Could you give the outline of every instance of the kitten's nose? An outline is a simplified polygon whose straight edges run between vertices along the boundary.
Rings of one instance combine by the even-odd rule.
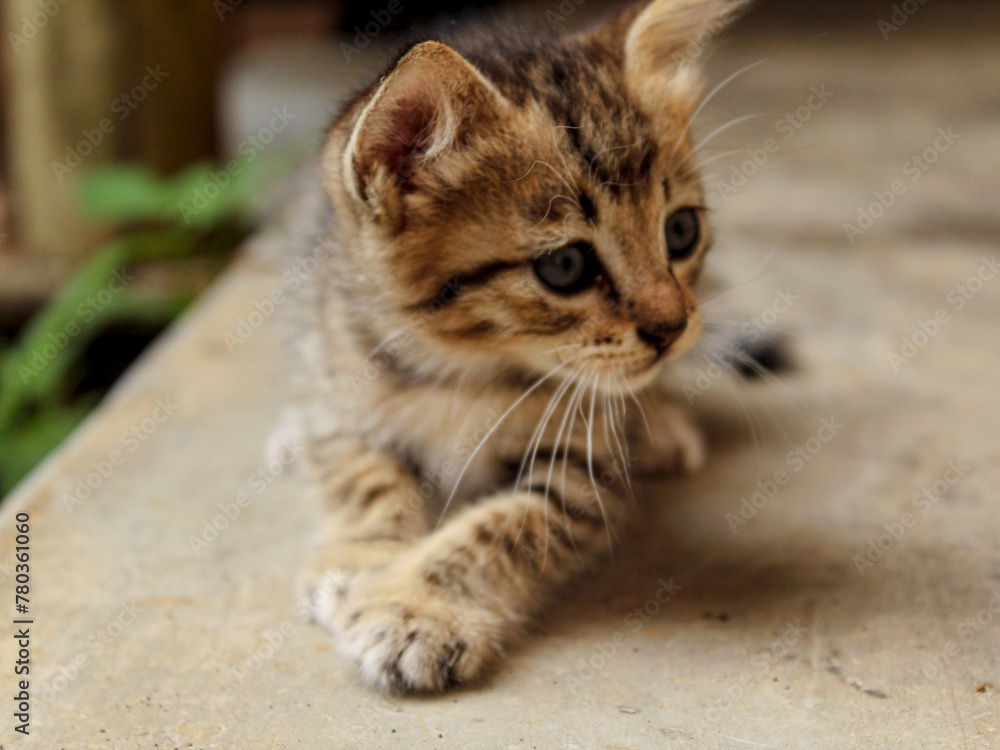
[[[687,326],[687,317],[681,319],[667,319],[652,324],[640,325],[637,330],[639,338],[649,344],[660,353],[664,352],[682,336]]]

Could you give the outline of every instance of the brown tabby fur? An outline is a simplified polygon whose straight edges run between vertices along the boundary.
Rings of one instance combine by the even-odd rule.
[[[689,120],[700,98],[693,60],[702,36],[714,34],[739,3],[716,0],[652,0],[591,31],[565,36],[504,38],[471,31],[450,46],[434,39],[412,46],[380,81],[347,107],[328,133],[322,159],[323,183],[333,218],[325,231],[335,247],[317,280],[315,331],[306,341],[316,398],[309,412],[310,457],[331,517],[310,570],[313,582],[335,570],[335,591],[317,607],[316,618],[332,631],[340,650],[358,663],[364,680],[384,690],[435,691],[480,677],[496,662],[523,624],[543,607],[569,578],[599,564],[635,508],[622,479],[626,472],[696,469],[703,461],[701,437],[656,384],[662,363],[692,349],[702,322],[692,289],[711,238],[702,210],[702,240],[692,258],[671,264],[665,247],[664,220],[680,207],[702,208],[702,190],[690,157]],[[595,285],[575,295],[558,295],[539,282],[531,262],[545,252],[579,240],[595,246],[603,269]],[[663,321],[686,321],[684,332],[664,354],[637,333]],[[638,400],[651,427],[625,405]]]

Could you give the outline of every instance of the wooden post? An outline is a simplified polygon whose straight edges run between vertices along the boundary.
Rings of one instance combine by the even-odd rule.
[[[116,94],[113,9],[116,0],[92,0],[84,3],[29,0],[5,0],[5,54],[9,79],[8,141],[14,204],[13,223],[21,244],[34,252],[78,256],[99,239],[103,230],[85,219],[77,209],[75,191],[78,169],[106,162],[118,155],[122,133],[114,127],[108,106]]]
[[[76,195],[80,171],[116,160],[141,161],[166,174],[214,153],[214,91],[221,22],[210,1],[188,0],[3,0],[5,15],[5,54],[10,82],[8,141],[15,203],[14,223],[21,245],[35,252],[80,258],[107,232],[78,213]]]
[[[119,28],[125,37],[123,46],[127,53],[121,69],[132,72],[119,77],[121,88],[131,100],[140,97],[149,83],[156,88],[141,102],[135,102],[126,124],[126,152],[163,173],[170,173],[195,161],[211,158],[216,151],[215,100],[222,22],[211,1],[204,0],[136,0],[126,3],[116,0],[121,6]]]

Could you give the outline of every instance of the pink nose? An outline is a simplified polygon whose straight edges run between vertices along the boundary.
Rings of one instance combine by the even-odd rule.
[[[663,320],[653,324],[641,325],[637,328],[639,338],[649,344],[660,353],[664,352],[683,335],[687,325],[687,318],[678,319],[671,319]]]

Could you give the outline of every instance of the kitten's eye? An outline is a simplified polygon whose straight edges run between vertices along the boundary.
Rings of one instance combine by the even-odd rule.
[[[580,241],[549,252],[535,260],[533,264],[535,272],[542,282],[553,290],[565,294],[580,292],[592,284],[600,272],[600,267],[593,247]]]
[[[697,248],[701,237],[700,219],[697,211],[692,208],[684,208],[675,212],[666,221],[666,239],[669,258],[674,261],[681,261],[690,257]]]

